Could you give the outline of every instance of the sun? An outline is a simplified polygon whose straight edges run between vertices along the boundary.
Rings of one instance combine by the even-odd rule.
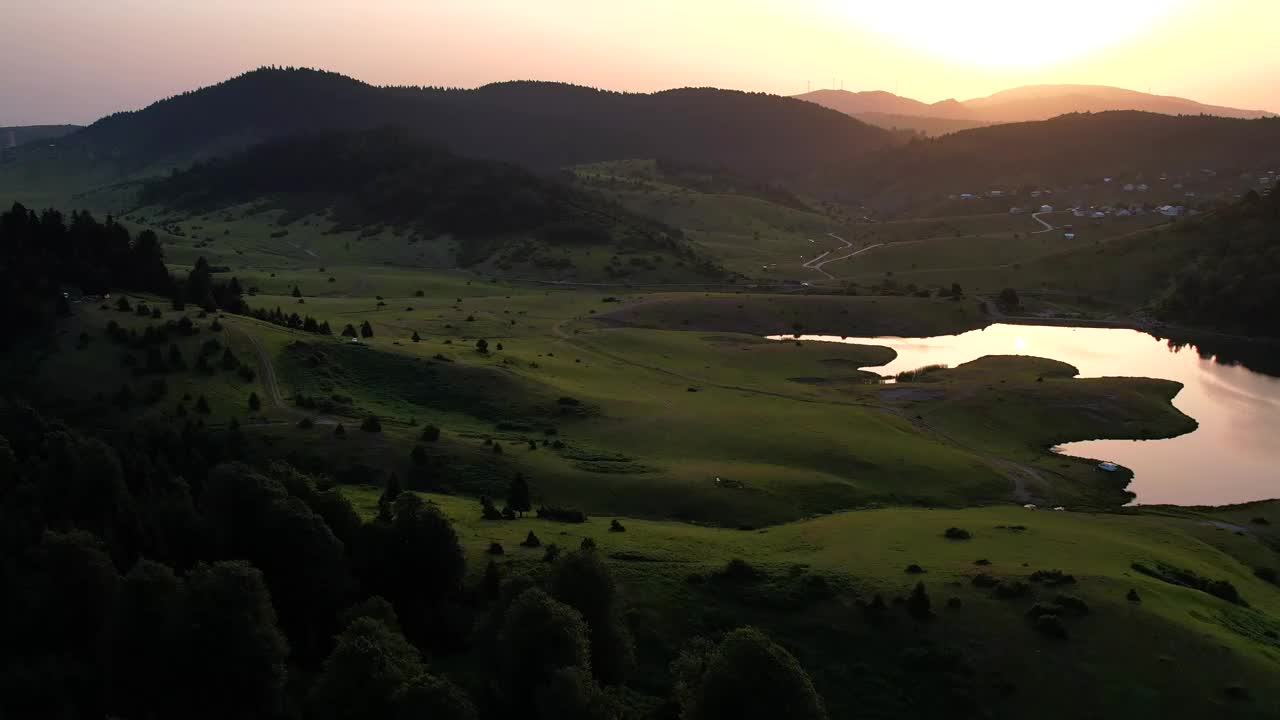
[[[1030,3],[1012,0],[974,0],[966,3],[947,0],[917,0],[913,2],[866,2],[855,0],[831,0],[843,15],[862,28],[889,37],[901,45],[954,61],[988,66],[1027,67],[1049,65],[1080,57],[1140,35],[1191,1],[1187,0],[1079,0],[1071,3]]]

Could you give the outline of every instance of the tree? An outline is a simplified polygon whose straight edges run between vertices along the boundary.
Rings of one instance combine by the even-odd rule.
[[[417,343],[421,341],[421,337],[417,331],[414,331],[411,338],[413,342]]]
[[[530,488],[522,473],[516,473],[509,485],[506,500],[507,506],[522,517],[524,513],[531,510]]]
[[[381,621],[368,617],[358,617],[339,636],[333,651],[326,660],[310,696],[314,717],[336,720],[359,720],[391,717],[395,692],[411,680],[423,674],[425,669],[418,652],[399,632],[394,631]]]
[[[613,720],[618,716],[608,696],[602,691],[588,671],[580,667],[558,668],[551,673],[549,680],[538,689],[536,699],[539,717],[560,720]]]
[[[717,720],[721,718],[735,718],[741,720],[772,720],[782,717],[807,720],[822,720],[826,718],[824,706],[809,677],[793,656],[755,628],[741,628],[730,633],[707,657],[701,678],[683,678],[691,687],[682,717],[692,720]]]
[[[380,419],[375,415],[369,415],[361,422],[361,430],[373,433],[381,432],[381,428]]]
[[[371,338],[374,336],[374,332],[370,323],[367,320],[362,323],[360,331],[363,338]]]
[[[410,458],[415,467],[419,467],[426,466],[428,458],[425,447],[419,444],[414,446],[414,447],[410,454]]]
[[[111,695],[109,707],[127,717],[164,717],[177,715],[183,699],[177,688],[179,678],[174,671],[179,654],[189,651],[176,642],[182,627],[181,612],[186,601],[183,583],[168,566],[141,558],[125,577],[113,614],[110,633],[111,661],[109,665]]]
[[[922,621],[928,620],[933,617],[933,613],[931,609],[931,602],[922,582],[918,582],[907,599],[907,611],[916,619]]]
[[[624,622],[616,584],[611,573],[598,554],[588,548],[572,553],[557,565],[551,584],[551,593],[556,599],[569,605],[581,613],[590,630],[592,668],[597,678],[604,684],[620,683],[634,664],[634,644]]]
[[[476,341],[475,346],[478,353],[484,354],[488,354],[489,350],[489,346],[488,342],[483,338],[481,338]]]
[[[261,408],[261,402],[256,392],[250,392],[248,399],[248,407],[251,412],[258,412]]]
[[[1000,291],[997,300],[997,304],[1004,309],[1015,309],[1019,307],[1020,301],[1017,292],[1012,288],[1005,288]]]
[[[588,629],[579,612],[553,599],[540,589],[528,589],[514,599],[507,611],[499,636],[501,675],[507,701],[514,706],[535,695],[536,689],[548,681],[558,668],[590,668]]]
[[[203,414],[210,414],[211,410],[207,399],[202,393],[196,401],[195,408],[196,412]]]
[[[446,678],[424,673],[411,680],[398,689],[393,697],[394,715],[395,720],[476,720],[477,714],[476,709],[464,691]]]
[[[395,501],[402,493],[403,489],[397,474],[392,471],[388,476],[383,491],[379,497],[378,502],[379,506],[387,517],[390,517],[390,511],[391,507]]]
[[[188,601],[180,641],[184,650],[178,657],[182,665],[188,717],[204,718],[251,717],[273,717],[283,709],[288,645],[276,625],[276,615],[261,573],[245,560],[196,565],[188,577],[187,586]]]
[[[439,440],[441,432],[437,426],[428,424],[430,425],[425,426],[422,432],[421,437],[422,440],[428,442],[435,442]]]
[[[299,287],[296,284],[291,291],[291,296],[295,298],[301,298],[302,294]]]
[[[951,286],[950,292],[950,296],[954,299],[959,299],[963,297],[963,292],[962,288],[959,283],[953,282]]]
[[[339,422],[335,427],[333,432],[334,436],[340,438],[344,437],[346,432],[344,426]]]
[[[355,328],[350,324],[346,324],[341,334],[344,337],[349,337],[353,338],[358,337]]]

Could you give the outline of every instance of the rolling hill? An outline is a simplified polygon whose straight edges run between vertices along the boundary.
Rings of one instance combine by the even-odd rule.
[[[274,210],[280,211],[273,236],[286,237],[292,224],[331,226],[329,233],[359,230],[367,237],[388,226],[407,236],[400,244],[439,240],[448,242],[459,265],[475,265],[502,251],[520,261],[537,261],[552,250],[606,248],[614,252],[660,253],[712,272],[715,266],[702,261],[678,231],[628,211],[600,197],[509,164],[463,158],[401,130],[389,129],[320,133],[273,139],[227,157],[210,160],[145,184],[139,194],[140,206],[185,213],[190,217],[213,215],[250,217]],[[549,269],[572,266],[557,255]]]
[[[752,178],[772,180],[807,173],[817,163],[845,160],[895,142],[893,134],[836,112],[789,98],[708,88],[687,88],[648,94],[619,93],[549,82],[506,82],[469,90],[432,88],[376,87],[338,74],[313,70],[268,68],[254,71],[216,85],[166,99],[141,110],[111,115],[66,138],[59,148],[61,157],[104,165],[118,175],[149,172],[242,148],[259,141],[306,132],[400,126],[463,155],[517,163],[541,171],[574,164],[635,157],[668,158],[691,164],[722,167]]]
[[[1070,114],[1044,121],[995,125],[916,142],[864,156],[826,179],[825,184],[847,194],[850,199],[886,207],[902,207],[950,193],[982,191],[993,187],[1098,182],[1103,176],[1130,177],[1192,172],[1198,173],[1203,169],[1256,169],[1280,162],[1280,118],[1249,120],[1199,116],[1176,116],[1130,111],[1116,111],[1092,114]]]

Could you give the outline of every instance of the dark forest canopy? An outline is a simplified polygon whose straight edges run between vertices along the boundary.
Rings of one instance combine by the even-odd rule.
[[[1280,195],[1274,192],[1265,198],[1251,192],[1238,204],[1222,209],[1179,228],[1178,232],[1192,234],[1197,240],[1198,258],[1174,278],[1168,291],[1157,303],[1157,312],[1162,318],[1177,322],[1248,334],[1280,337]]]
[[[215,159],[146,185],[139,201],[202,212],[259,199],[275,200],[295,215],[329,211],[338,226],[353,227],[388,224],[413,227],[423,238],[448,233],[464,238],[514,235],[537,236],[551,244],[621,244],[636,248],[683,249],[679,231],[634,214],[599,197],[509,164],[462,158],[438,146],[422,142],[403,131],[388,128],[368,131],[308,135],[269,141],[225,159]]]
[[[637,157],[659,157],[723,167],[759,179],[801,176],[823,163],[841,160],[894,142],[894,134],[809,102],[770,95],[708,88],[688,88],[649,94],[620,93],[550,82],[506,82],[468,90],[432,88],[378,88],[338,74],[313,70],[263,68],[216,85],[160,101],[140,111],[114,114],[63,140],[64,147],[115,159],[121,172],[133,172],[157,163],[181,163],[275,137],[331,130],[370,129],[394,124],[464,155],[503,160],[542,170],[588,162]]]
[[[148,292],[171,298],[177,303],[191,302],[207,309],[221,308],[235,312],[244,312],[237,281],[215,281],[207,263],[202,258],[184,281],[173,279],[165,265],[162,245],[154,232],[146,229],[135,236],[109,216],[101,223],[88,212],[73,212],[69,218],[52,208],[39,213],[16,204],[0,215],[0,300],[19,330],[49,328],[57,315],[69,312],[64,294],[81,293],[97,295],[116,290]]]

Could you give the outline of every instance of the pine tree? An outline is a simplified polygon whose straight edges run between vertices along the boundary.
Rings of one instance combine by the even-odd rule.
[[[367,320],[362,323],[360,332],[362,337],[367,338],[371,338],[374,336],[374,332],[370,323]]]
[[[292,297],[301,298],[302,294],[299,287],[295,284],[291,292]]]
[[[531,501],[529,485],[522,474],[517,473],[510,483],[507,494],[507,506],[512,510],[519,513],[522,518],[524,513],[531,510]]]
[[[414,331],[412,335],[412,341],[416,343],[421,341],[421,337],[417,331]]]

